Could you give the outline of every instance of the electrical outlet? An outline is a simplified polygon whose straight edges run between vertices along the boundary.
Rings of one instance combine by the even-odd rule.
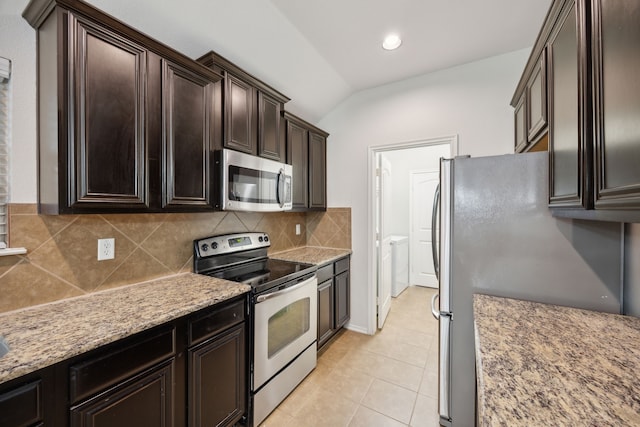
[[[301,228],[300,224],[296,224],[295,229],[295,231],[296,235],[300,235],[301,233]]]
[[[115,238],[107,238],[105,239],[98,239],[98,252],[97,257],[98,261],[114,259],[115,255]]]

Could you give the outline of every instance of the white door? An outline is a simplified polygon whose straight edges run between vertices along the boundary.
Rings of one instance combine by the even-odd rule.
[[[437,288],[438,284],[433,263],[432,244],[432,213],[434,194],[439,181],[439,170],[431,171],[411,172],[411,208],[410,257],[410,284]]]
[[[391,237],[388,226],[389,220],[392,213],[391,188],[391,164],[381,153],[380,157],[379,170],[380,185],[379,190],[379,232],[378,287],[378,328],[382,328],[390,309],[391,303],[391,284],[392,280],[391,257]]]

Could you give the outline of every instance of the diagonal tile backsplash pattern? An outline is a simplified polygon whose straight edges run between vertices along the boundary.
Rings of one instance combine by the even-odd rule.
[[[272,242],[270,253],[307,245],[351,249],[351,208],[331,208],[324,212],[300,213],[238,213],[228,212],[149,214],[71,215],[48,216],[38,215],[36,204],[11,204],[9,208],[9,229],[10,247],[26,247],[28,253],[23,256],[0,257],[0,312],[7,311],[144,281],[176,273],[192,271],[192,243],[195,239],[215,234],[249,231],[264,231],[270,235]],[[115,260],[97,261],[97,239],[115,237]],[[301,224],[301,235],[295,235],[295,224]]]
[[[311,212],[307,214],[307,246],[319,246],[335,248],[344,248],[351,249],[351,208],[334,208],[324,212]]]

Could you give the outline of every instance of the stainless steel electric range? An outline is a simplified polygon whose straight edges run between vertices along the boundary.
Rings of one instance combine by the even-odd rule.
[[[257,427],[279,404],[316,366],[317,312],[317,290],[316,265],[272,259],[268,258],[267,251],[270,246],[270,238],[266,233],[250,232],[211,236],[194,241],[194,272],[222,279],[249,284],[251,288],[252,348],[250,380],[251,398],[249,408],[252,425]]]

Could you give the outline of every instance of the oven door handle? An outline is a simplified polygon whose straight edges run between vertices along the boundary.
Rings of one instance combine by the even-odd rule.
[[[259,295],[256,299],[256,303],[260,303],[272,298],[274,298],[282,295],[296,290],[308,284],[309,279],[308,278],[297,284],[292,286],[275,292]]]

